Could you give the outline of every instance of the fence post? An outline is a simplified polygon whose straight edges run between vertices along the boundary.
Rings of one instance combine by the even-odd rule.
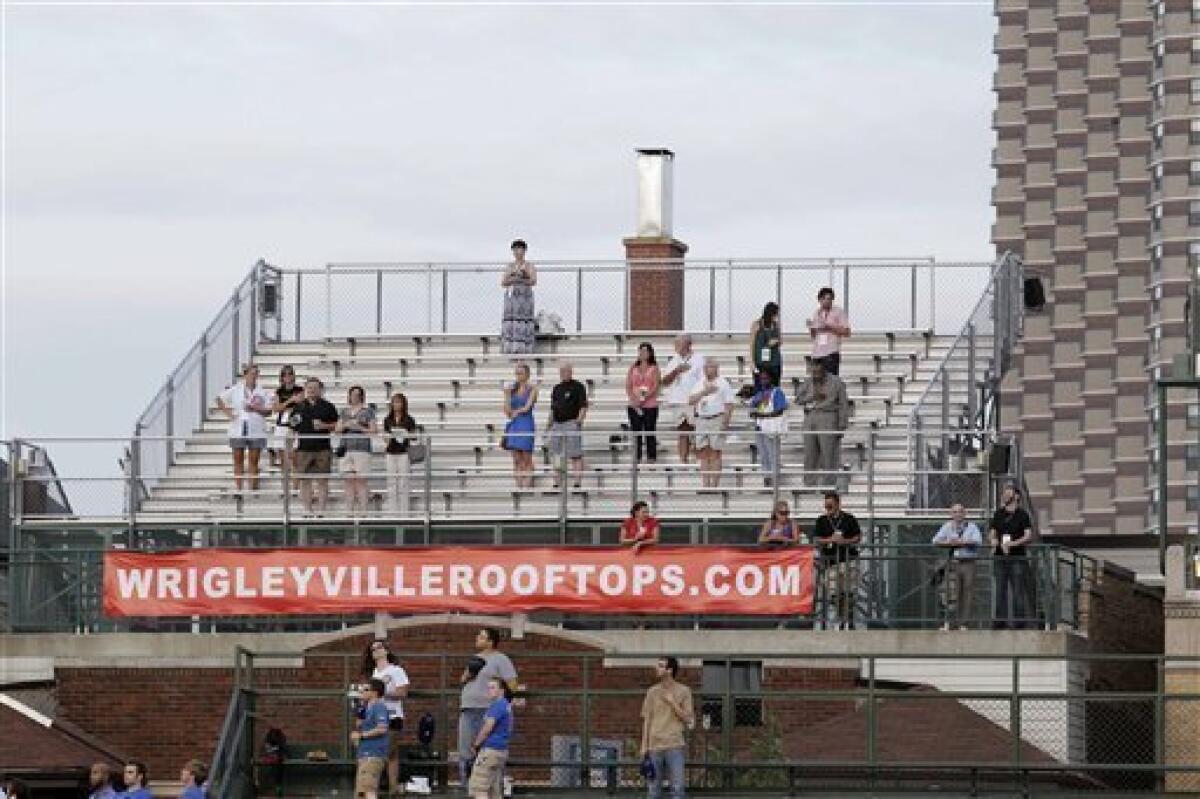
[[[850,314],[850,269],[848,264],[841,267],[842,275],[842,307],[847,316]]]
[[[976,415],[978,408],[978,399],[976,394],[978,383],[976,376],[976,334],[975,323],[972,319],[967,325],[967,358],[968,400],[968,413],[971,427],[975,427]]]
[[[424,502],[425,506],[424,525],[425,545],[430,544],[432,517],[432,462],[434,454],[432,437],[423,434],[420,438],[426,446],[426,457],[424,463]]]
[[[166,403],[165,416],[166,420],[165,431],[166,438],[165,443],[165,452],[166,458],[165,467],[169,467],[173,461],[174,409],[174,395],[175,391],[174,380],[174,373],[168,377],[166,385]]]
[[[300,342],[302,335],[302,322],[301,317],[302,313],[301,290],[303,279],[302,273],[298,271],[296,273],[295,308],[295,341]]]
[[[426,315],[426,323],[425,330],[426,334],[433,334],[432,316],[433,294],[433,278],[432,263],[426,263],[426,288],[427,292]]]
[[[623,307],[623,321],[622,332],[629,331],[630,307],[630,285],[629,264],[626,262],[626,268],[622,271],[623,293],[622,305]]]
[[[585,654],[582,658],[582,681],[581,692],[582,705],[580,717],[581,721],[580,741],[581,745],[581,764],[580,785],[583,790],[589,789],[590,785],[591,750],[590,741],[590,671],[588,658]]]
[[[283,530],[283,546],[290,546],[290,534],[291,514],[290,510],[291,496],[291,464],[294,444],[290,436],[285,436],[282,457],[281,474],[282,494]]]
[[[260,261],[252,268],[250,280],[250,303],[249,312],[250,316],[248,350],[249,356],[248,360],[252,360],[258,341],[258,335],[260,331],[259,322],[259,315],[261,311],[259,304],[260,293],[259,288],[261,277],[261,264],[264,262]]]
[[[383,270],[379,268],[376,272],[376,322],[375,327],[377,336],[382,334],[383,308]]]
[[[639,452],[639,444],[645,440],[642,436],[642,431],[631,431],[632,441],[632,451],[630,461],[630,472],[631,494],[629,502],[631,507],[633,503],[638,502],[638,481],[640,461]]]
[[[1021,704],[1019,696],[1020,684],[1020,656],[1015,654],[1012,658],[1012,693],[1010,701],[1010,726],[1013,736],[1013,747],[1014,764],[1019,774],[1022,757],[1021,752]]]
[[[326,279],[325,328],[325,338],[330,340],[333,336],[332,315],[332,266],[327,264],[325,270]]]
[[[21,439],[13,438],[11,449],[11,462],[8,466],[11,476],[11,494],[10,501],[11,517],[13,521],[14,550],[22,548],[17,545],[21,536],[17,533],[24,513],[23,456],[22,452],[23,444]],[[14,602],[8,606],[12,609],[19,607]]]
[[[915,264],[910,267],[910,329],[917,329],[917,288],[918,278],[917,274],[918,268]]]
[[[930,272],[929,291],[929,328],[931,332],[936,332],[936,280],[935,275],[936,265],[936,261],[931,261],[929,268]]]
[[[722,707],[722,766],[721,770],[723,778],[722,783],[726,789],[732,789],[734,780],[731,768],[732,754],[732,739],[735,716],[733,704],[732,681],[732,659],[726,656],[724,664],[725,669],[724,692]]]
[[[873,427],[868,434],[867,463],[867,483],[868,487],[867,500],[868,530],[873,532],[875,528],[875,483],[876,471],[875,467],[877,439],[877,432]]]
[[[874,784],[875,780],[877,755],[877,731],[876,694],[876,658],[872,655],[868,661],[867,733],[867,756],[871,783]]]
[[[137,497],[136,492],[136,458],[134,454],[135,443],[131,438],[129,449],[129,456],[126,469],[127,513],[129,535],[132,540],[136,526]],[[141,425],[135,425],[135,434],[137,429]]]
[[[231,321],[231,375],[236,379],[240,372],[240,317],[241,311],[240,302],[240,287],[235,292],[232,302]]]
[[[569,496],[569,480],[568,459],[565,455],[565,444],[563,450],[563,456],[559,457],[559,462],[554,468],[558,469],[559,477],[560,500],[559,509],[560,534],[565,536],[567,529],[567,523]],[[552,454],[554,450],[553,438],[556,433],[551,430],[547,434],[551,436],[550,447]]]
[[[709,290],[709,332],[715,331],[715,316],[716,294],[715,279],[716,281],[716,268],[713,264],[709,269],[709,277],[710,281]]]
[[[1154,762],[1162,766],[1166,766],[1165,731],[1165,669],[1166,665],[1165,656],[1157,654],[1156,684],[1155,703]],[[1162,770],[1156,776],[1156,790],[1160,793],[1164,792],[1165,784],[1165,774]]]
[[[727,284],[727,321],[726,330],[733,330],[733,273],[732,260],[727,260],[726,270]]]
[[[576,272],[576,333],[582,333],[583,308],[583,271],[582,267],[577,267]]]
[[[208,340],[207,329],[201,335],[199,343],[199,389],[198,394],[199,408],[198,423],[202,424],[207,414],[208,404],[207,389],[208,367],[207,359],[208,351]]]
[[[443,267],[442,274],[442,315],[441,332],[444,334],[448,332],[448,305],[449,283],[449,271]]]
[[[780,486],[782,471],[781,463],[782,457],[782,450],[783,432],[777,431],[768,435],[766,439],[769,444],[774,447],[774,457],[772,475],[772,487],[773,491],[772,508],[777,507],[780,500]]]
[[[783,265],[779,263],[776,267],[776,303],[783,306]]]

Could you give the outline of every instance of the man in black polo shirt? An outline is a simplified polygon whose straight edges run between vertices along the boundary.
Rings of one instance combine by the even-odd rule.
[[[584,465],[581,427],[587,412],[588,403],[586,387],[578,381],[573,379],[573,366],[568,362],[562,362],[559,367],[560,382],[551,390],[551,418],[548,426],[550,451],[556,458],[554,481],[555,488],[559,487],[559,477],[565,467],[562,459],[569,460],[575,487],[580,488]]]
[[[832,604],[839,629],[853,629],[854,609],[858,586],[858,547],[862,537],[861,528],[853,515],[842,510],[839,493],[831,491],[824,494],[825,513],[817,518],[814,525],[813,535],[820,548],[821,564],[827,600]]]
[[[335,428],[339,418],[336,408],[322,397],[323,386],[317,378],[309,378],[305,383],[303,401],[296,405],[289,421],[298,435],[296,446],[297,450],[295,462],[298,475],[302,505],[308,513],[325,512],[328,496],[328,477],[332,464],[332,456],[329,432]],[[317,499],[314,503],[314,488]]]
[[[1017,629],[1036,626],[1036,610],[1031,571],[1026,549],[1034,540],[1031,517],[1020,505],[1020,490],[1009,484],[1001,493],[1001,506],[993,515],[989,528],[989,542],[993,549],[996,588],[995,629],[1013,628]],[[1009,606],[1010,593],[1013,603],[1011,614]]]

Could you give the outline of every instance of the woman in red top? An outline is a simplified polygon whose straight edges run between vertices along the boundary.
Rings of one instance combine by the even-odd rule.
[[[645,546],[658,543],[660,528],[659,522],[654,517],[650,516],[648,503],[639,500],[632,506],[630,517],[623,522],[621,529],[621,546],[632,546],[635,553]]]
[[[631,365],[627,375],[626,390],[628,401],[627,411],[631,430],[636,442],[636,455],[639,462],[643,460],[643,445],[648,462],[655,463],[657,458],[657,443],[655,434],[658,414],[658,395],[661,385],[661,375],[651,342],[644,342],[639,346],[637,361]]]

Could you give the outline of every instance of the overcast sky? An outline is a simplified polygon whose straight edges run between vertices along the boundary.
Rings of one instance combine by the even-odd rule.
[[[945,6],[882,3],[787,7],[9,7],[5,47],[6,195],[2,436],[122,435],[257,257],[282,266],[320,266],[329,261],[505,259],[507,242],[517,234],[531,241],[533,258],[618,258],[634,223],[634,147],[668,147],[676,151],[675,231],[696,256],[936,255],[940,259],[989,259],[992,37],[991,3]]]

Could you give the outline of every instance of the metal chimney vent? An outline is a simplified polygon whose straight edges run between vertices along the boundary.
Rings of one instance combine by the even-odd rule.
[[[672,234],[673,153],[666,149],[637,149],[638,198],[636,236],[640,238],[671,238]]]

